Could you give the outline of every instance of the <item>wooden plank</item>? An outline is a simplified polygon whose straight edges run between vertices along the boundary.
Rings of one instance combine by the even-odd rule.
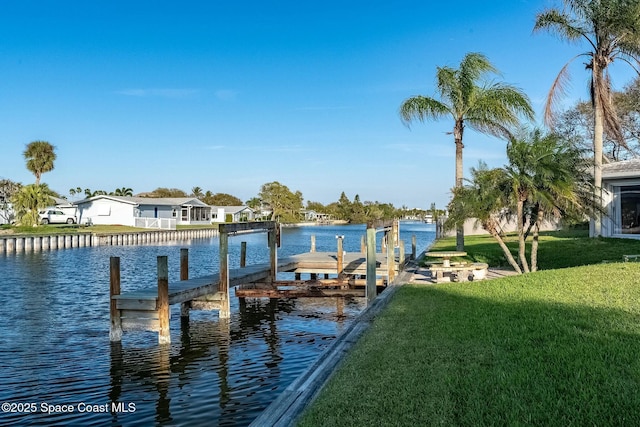
[[[219,233],[233,233],[241,231],[260,230],[268,230],[275,229],[276,225],[275,221],[263,221],[261,222],[232,223],[219,225]]]
[[[120,298],[116,300],[117,305],[118,310],[155,310],[157,306],[157,298],[149,299],[132,299]]]
[[[157,310],[121,310],[121,318],[124,319],[159,319],[159,314]]]
[[[122,318],[122,327],[124,331],[145,331],[160,332],[160,327],[159,320],[157,319],[126,318]]]

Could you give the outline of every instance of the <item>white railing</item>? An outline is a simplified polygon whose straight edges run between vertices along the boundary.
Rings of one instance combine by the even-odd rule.
[[[154,218],[136,217],[135,220],[135,227],[142,228],[156,229],[167,230],[176,230],[176,219],[160,218]]]

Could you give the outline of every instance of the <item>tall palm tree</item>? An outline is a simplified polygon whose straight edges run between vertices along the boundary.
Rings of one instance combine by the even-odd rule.
[[[624,145],[623,137],[612,100],[609,65],[618,59],[630,65],[638,72],[638,59],[640,55],[640,2],[619,0],[563,0],[565,6],[562,10],[551,8],[537,15],[533,31],[548,31],[567,41],[574,42],[581,40],[586,42],[587,50],[577,55],[564,65],[552,85],[547,100],[545,111],[545,120],[549,125],[553,125],[553,107],[564,92],[568,77],[568,65],[578,57],[587,57],[586,69],[590,72],[590,95],[594,111],[594,134],[593,138],[594,162],[594,184],[597,197],[601,195],[602,179],[603,134],[606,132]],[[601,233],[601,216],[596,214],[594,224],[594,235],[598,237]]]
[[[422,121],[429,119],[436,120],[450,115],[454,119],[453,134],[456,150],[455,187],[461,187],[463,182],[463,164],[462,157],[464,129],[466,125],[479,132],[495,136],[510,136],[509,128],[518,124],[520,115],[529,119],[533,118],[534,114],[528,98],[520,89],[503,83],[485,82],[484,78],[489,74],[495,74],[499,72],[485,56],[479,53],[468,53],[462,60],[458,69],[447,67],[437,67],[436,84],[441,99],[422,96],[416,96],[406,99],[400,107],[400,116],[407,125],[414,119]],[[464,234],[460,225],[457,229],[457,250],[464,250]]]
[[[35,185],[40,185],[41,175],[54,169],[54,162],[56,158],[55,147],[48,142],[44,141],[33,141],[27,145],[23,154],[27,162],[26,165],[27,169],[35,175],[36,179]]]

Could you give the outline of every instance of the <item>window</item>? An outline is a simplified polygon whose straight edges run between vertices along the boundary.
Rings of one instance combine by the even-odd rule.
[[[615,188],[615,195],[616,201],[615,203],[616,211],[620,213],[615,215],[616,225],[616,234],[640,234],[640,185],[632,185],[630,186],[620,186]]]

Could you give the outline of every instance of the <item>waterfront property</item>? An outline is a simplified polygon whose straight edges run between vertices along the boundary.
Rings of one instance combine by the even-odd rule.
[[[247,206],[212,206],[212,214],[211,219],[213,223],[236,222],[242,222],[253,221],[256,217],[254,210]]]
[[[176,225],[206,225],[211,223],[211,207],[196,198],[153,198],[98,195],[75,203],[79,210],[79,223],[84,224],[121,225],[149,228],[175,229]]]
[[[603,192],[603,203],[606,213],[602,220],[602,237],[640,238],[640,158],[623,161],[606,164],[602,166]]]

